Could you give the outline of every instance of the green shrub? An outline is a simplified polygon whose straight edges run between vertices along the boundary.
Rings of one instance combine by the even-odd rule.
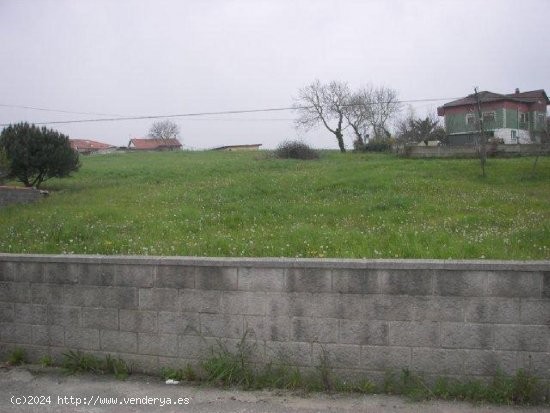
[[[49,367],[53,365],[53,360],[51,356],[50,355],[46,355],[42,357],[39,362],[42,367]]]
[[[16,347],[10,354],[8,360],[9,364],[14,365],[19,365],[25,363],[26,359],[26,357],[25,350],[19,347]]]
[[[274,154],[276,158],[287,159],[291,158],[294,159],[300,159],[304,160],[317,159],[319,158],[319,154],[312,148],[306,144],[302,142],[298,141],[286,141],[281,143],[275,151]]]

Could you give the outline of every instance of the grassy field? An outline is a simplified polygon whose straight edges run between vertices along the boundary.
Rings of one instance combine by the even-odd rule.
[[[49,197],[34,205],[10,207],[0,210],[0,252],[220,256],[324,257],[377,258],[444,258],[550,259],[550,158],[540,158],[535,178],[530,176],[533,158],[493,159],[488,160],[488,178],[481,178],[478,160],[412,160],[381,154],[370,155],[323,152],[320,161],[275,160],[261,153],[182,152],[178,153],[123,153],[83,158],[82,170],[71,178],[46,182],[44,188],[53,191]]]

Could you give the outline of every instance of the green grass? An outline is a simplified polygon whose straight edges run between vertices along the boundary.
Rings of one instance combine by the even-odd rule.
[[[539,159],[536,176],[530,176],[533,158],[488,159],[486,179],[480,178],[479,160],[434,160],[402,159],[383,154],[343,154],[327,151],[314,161],[278,160],[261,153],[186,152],[172,153],[134,153],[84,157],[82,170],[69,179],[47,181],[43,186],[52,192],[48,198],[34,205],[9,207],[0,210],[0,252],[28,253],[132,254],[145,255],[319,257],[366,258],[442,258],[550,259],[550,157]]]

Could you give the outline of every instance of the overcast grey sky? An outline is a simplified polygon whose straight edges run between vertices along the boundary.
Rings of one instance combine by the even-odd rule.
[[[500,93],[511,93],[517,87],[523,90],[550,89],[550,59],[549,0],[362,0],[270,0],[105,1],[99,0],[0,0],[0,104],[25,106],[101,114],[132,116],[174,114],[291,106],[298,90],[315,79],[347,81],[352,88],[366,84],[383,85],[396,89],[403,100],[460,97],[472,93],[474,86]],[[321,128],[307,134],[294,129],[292,112],[270,113],[173,119],[181,127],[181,141],[190,147],[201,148],[233,144],[262,143],[267,147],[275,147],[283,139],[300,138],[317,147],[337,148],[335,137]],[[152,120],[50,125],[73,138],[92,139],[125,146],[130,137],[145,137]],[[103,116],[70,114],[0,106],[0,124],[22,121],[37,122],[99,118]],[[418,113],[424,114],[445,102],[416,104]],[[351,146],[351,135],[345,143]]]

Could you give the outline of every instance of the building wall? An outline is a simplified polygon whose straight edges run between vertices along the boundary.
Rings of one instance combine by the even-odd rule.
[[[509,375],[524,367],[541,378],[550,379],[550,262],[410,260],[323,260],[179,258],[15,255],[0,253],[0,357],[4,358],[14,347],[23,347],[34,362],[47,353],[59,360],[66,349],[79,350],[99,355],[114,354],[134,364],[135,370],[156,373],[163,366],[180,367],[203,360],[219,339],[232,349],[246,333],[254,347],[250,355],[256,363],[272,362],[310,368],[317,366],[324,350],[330,367],[343,376],[381,378],[387,370],[407,368],[427,376],[490,377],[500,370]]]

